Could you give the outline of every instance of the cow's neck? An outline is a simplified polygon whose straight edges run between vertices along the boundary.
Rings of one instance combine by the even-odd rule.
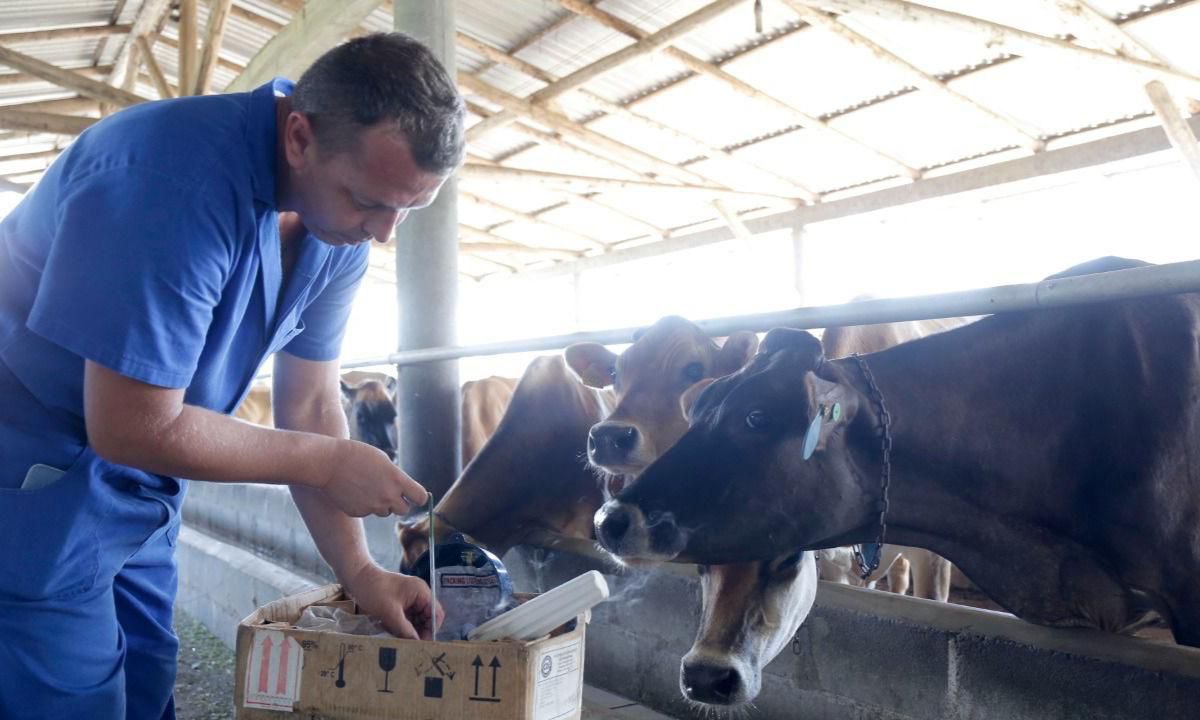
[[[948,345],[945,335],[928,338],[865,357],[890,413],[892,445],[886,542],[945,551],[946,545],[965,541],[964,528],[973,534],[1004,514],[1004,506],[991,507],[974,502],[971,495],[977,483],[992,483],[992,493],[1012,480],[1004,463],[996,463],[991,467],[961,467],[961,459],[988,457],[988,453],[976,454],[979,444],[988,444],[986,435],[973,436],[975,428],[993,428],[1004,422],[992,407],[973,407],[969,398],[986,397],[977,368],[996,361],[994,341],[968,327],[960,332],[978,336],[972,339],[961,337]],[[871,392],[856,360],[835,361],[845,380],[856,387],[873,412],[863,413],[849,434],[848,451],[868,497],[877,498],[881,495],[882,455],[875,393]],[[1016,403],[1022,387],[1011,387],[1005,401]]]

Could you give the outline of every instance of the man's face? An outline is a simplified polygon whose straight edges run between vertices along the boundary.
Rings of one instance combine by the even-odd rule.
[[[415,164],[406,138],[385,124],[362,130],[357,143],[338,151],[325,151],[313,135],[311,126],[303,116],[293,113],[288,119],[287,140],[288,161],[292,170],[292,202],[308,231],[322,241],[334,246],[355,245],[373,238],[382,243],[389,241],[393,230],[411,210],[426,207],[434,201],[446,176],[425,171]]]

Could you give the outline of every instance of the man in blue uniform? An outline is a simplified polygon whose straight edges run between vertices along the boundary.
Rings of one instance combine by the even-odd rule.
[[[0,718],[156,719],[174,717],[172,695],[177,647],[171,621],[176,582],[174,551],[186,481],[286,483],[317,545],[336,575],[362,607],[401,637],[428,636],[433,622],[428,589],[421,581],[384,571],[369,556],[359,516],[408,512],[428,494],[377,449],[349,440],[340,402],[337,359],[351,299],[365,272],[370,239],[384,242],[409,211],[429,204],[463,157],[463,104],[450,77],[428,50],[403,34],[378,34],[351,41],[322,56],[295,85],[278,79],[252,92],[149,103],[114,114],[80,136],[0,225]],[[274,353],[275,430],[230,419],[264,358]]]

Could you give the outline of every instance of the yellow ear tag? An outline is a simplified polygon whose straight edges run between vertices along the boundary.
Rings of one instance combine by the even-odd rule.
[[[803,450],[803,460],[809,460],[816,448],[820,435],[822,424],[822,414],[817,414],[813,419],[806,433]]]

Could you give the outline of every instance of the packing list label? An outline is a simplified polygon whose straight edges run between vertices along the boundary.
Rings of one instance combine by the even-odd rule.
[[[291,712],[300,694],[302,648],[296,640],[280,631],[260,630],[255,633],[249,661],[246,669],[244,707]]]
[[[573,716],[579,708],[582,682],[582,640],[577,638],[567,643],[544,650],[537,662],[533,714],[533,720],[557,720]]]

